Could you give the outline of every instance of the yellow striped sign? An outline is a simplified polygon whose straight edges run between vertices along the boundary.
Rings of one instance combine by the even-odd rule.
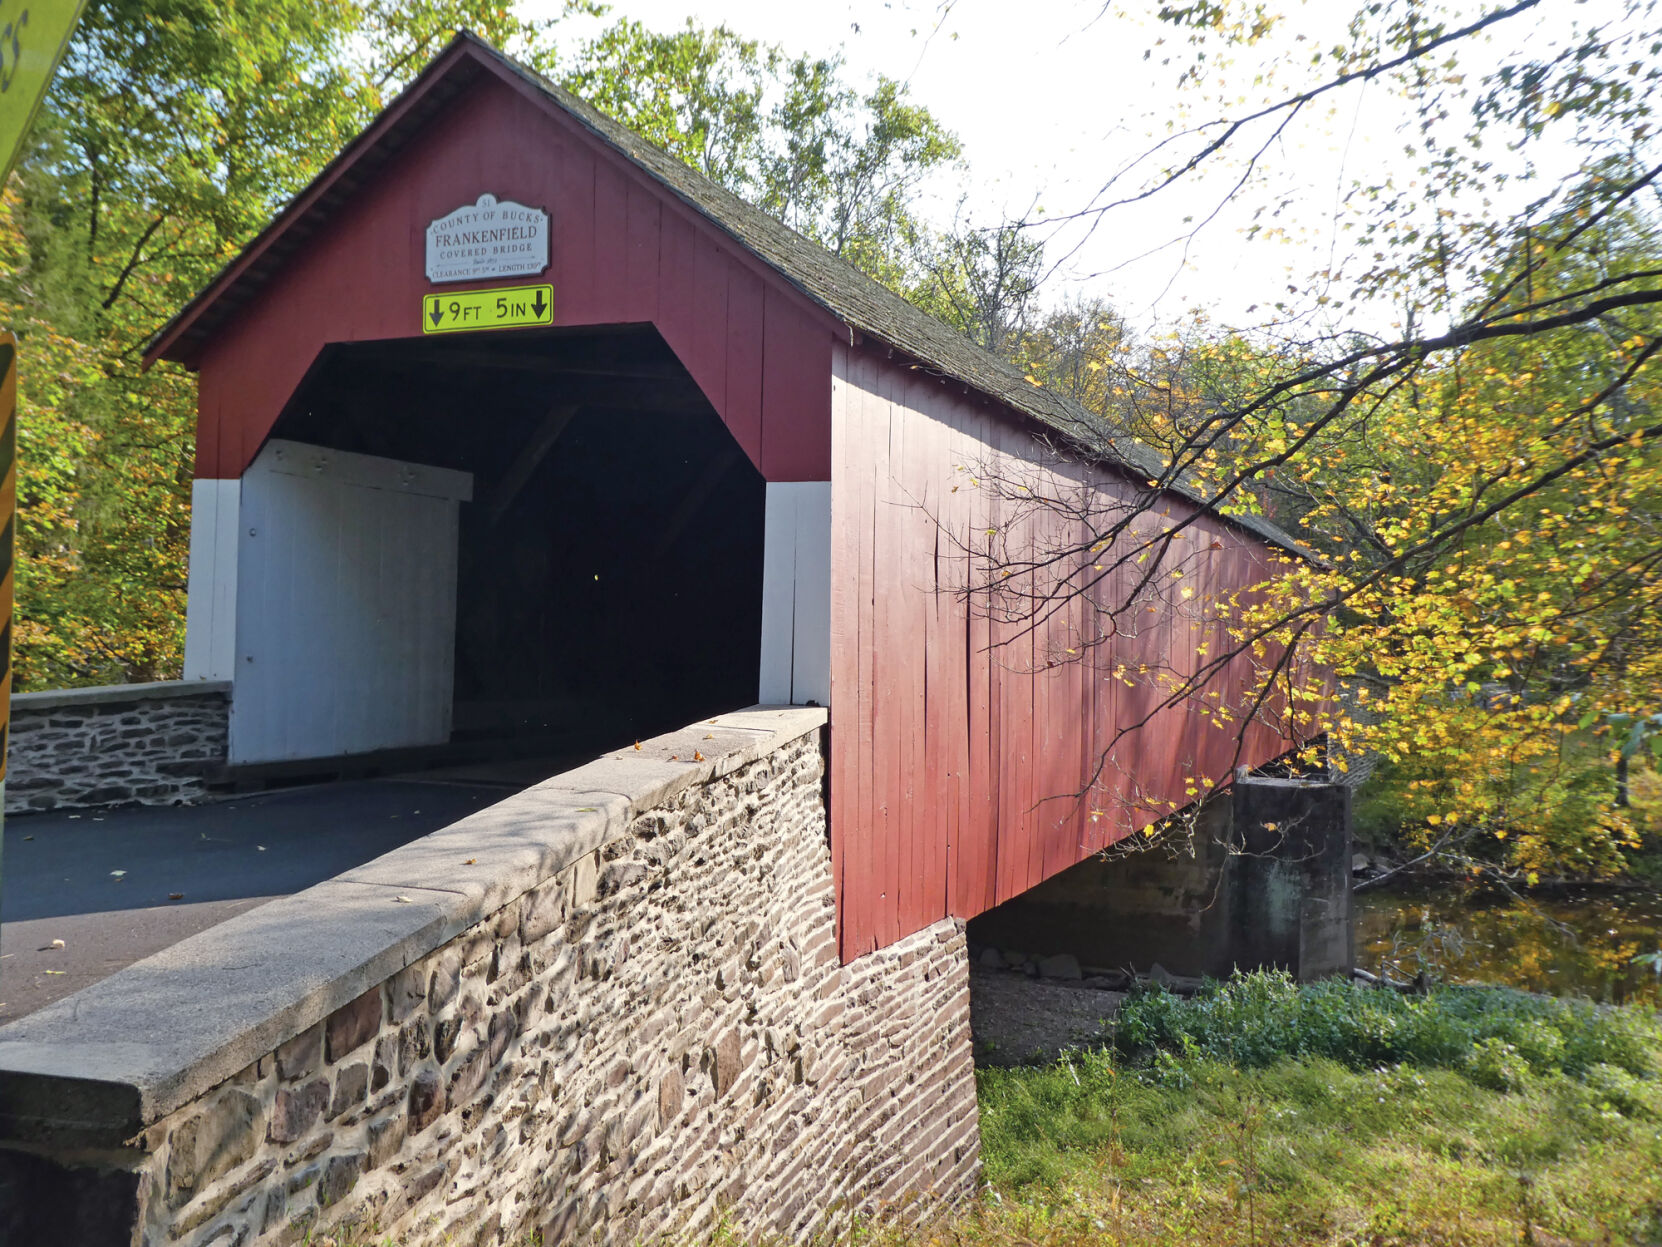
[[[14,593],[14,557],[17,479],[16,337],[4,330],[0,335],[0,520],[4,521],[0,535],[0,786],[4,783],[9,740],[9,721],[12,674],[11,658]]]
[[[49,83],[64,55],[83,8],[83,0],[29,0],[25,5],[0,1],[0,183],[9,173],[31,128]]]

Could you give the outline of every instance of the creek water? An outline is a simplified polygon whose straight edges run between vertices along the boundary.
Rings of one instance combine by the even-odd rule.
[[[1423,968],[1431,977],[1457,983],[1493,983],[1559,995],[1578,995],[1605,1002],[1643,1001],[1662,1006],[1662,973],[1632,958],[1662,949],[1662,892],[1588,888],[1561,890],[1519,898],[1498,889],[1449,885],[1402,884],[1361,891],[1354,896],[1357,965],[1376,973],[1387,969],[1394,977],[1411,978]]]

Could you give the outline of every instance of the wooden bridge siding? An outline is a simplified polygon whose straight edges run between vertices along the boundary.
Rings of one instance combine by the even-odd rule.
[[[223,327],[201,356],[197,475],[206,478],[238,478],[325,344],[419,337],[422,296],[437,291],[548,282],[553,285],[556,326],[654,324],[710,400],[751,460],[769,481],[829,480],[830,350],[840,326],[715,227],[564,117],[507,83],[486,77],[351,198],[254,301]],[[485,192],[550,210],[551,268],[546,275],[434,286],[424,276],[425,225]]]
[[[964,582],[969,560],[952,536],[999,528],[1028,553],[1065,533],[1055,517],[1030,518],[1024,525],[955,469],[986,461],[1031,462],[1036,448],[1018,421],[936,378],[889,360],[877,349],[837,347],[833,354],[832,555],[832,846],[845,960],[890,943],[947,915],[971,918],[1157,819],[1169,800],[1186,805],[1185,778],[1192,772],[1222,782],[1234,757],[1233,738],[1184,706],[1155,711],[1160,692],[1112,679],[1113,664],[1171,664],[1174,678],[1191,673],[1202,638],[1221,646],[1221,625],[1162,606],[1138,611],[1137,627],[1103,641],[1095,664],[1059,661],[1109,627],[1084,600],[1072,601],[1040,630],[984,617],[951,592]],[[1196,585],[1195,608],[1217,592],[1257,583],[1269,569],[1264,546],[1205,516],[1195,524],[1180,583],[1163,567],[1162,582]],[[1121,743],[1087,801],[1048,797],[1082,791],[1115,726],[1153,712],[1149,725]],[[1247,733],[1244,761],[1261,765],[1289,747],[1279,730],[1263,725]],[[1090,477],[1093,487],[1130,498],[1135,487],[1113,473]],[[1129,569],[1103,592],[1106,601],[1127,589]],[[1146,531],[1165,520],[1152,513],[1139,521]],[[1239,666],[1220,681],[1238,688]],[[1110,812],[1093,822],[1091,808]]]

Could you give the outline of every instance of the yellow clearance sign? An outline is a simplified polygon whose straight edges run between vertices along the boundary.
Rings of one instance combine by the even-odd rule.
[[[430,334],[551,325],[553,318],[553,293],[551,284],[430,294],[423,298],[422,328],[425,334]]]
[[[35,116],[50,79],[62,57],[85,0],[0,0],[0,163],[0,182],[9,174]]]

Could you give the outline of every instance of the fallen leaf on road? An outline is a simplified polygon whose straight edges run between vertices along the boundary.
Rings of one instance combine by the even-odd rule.
[[[413,903],[411,899],[406,896],[400,895],[393,898],[395,903]]]
[[[44,946],[36,951],[47,951],[65,948],[65,941],[61,939],[52,939],[47,946]]]
[[[477,864],[477,858],[468,858],[462,864],[471,866]]]
[[[184,898],[184,892],[173,892],[169,894],[168,899],[176,901]]]
[[[56,975],[60,976],[66,974],[66,972],[61,970],[47,970],[43,972],[48,975]]]

